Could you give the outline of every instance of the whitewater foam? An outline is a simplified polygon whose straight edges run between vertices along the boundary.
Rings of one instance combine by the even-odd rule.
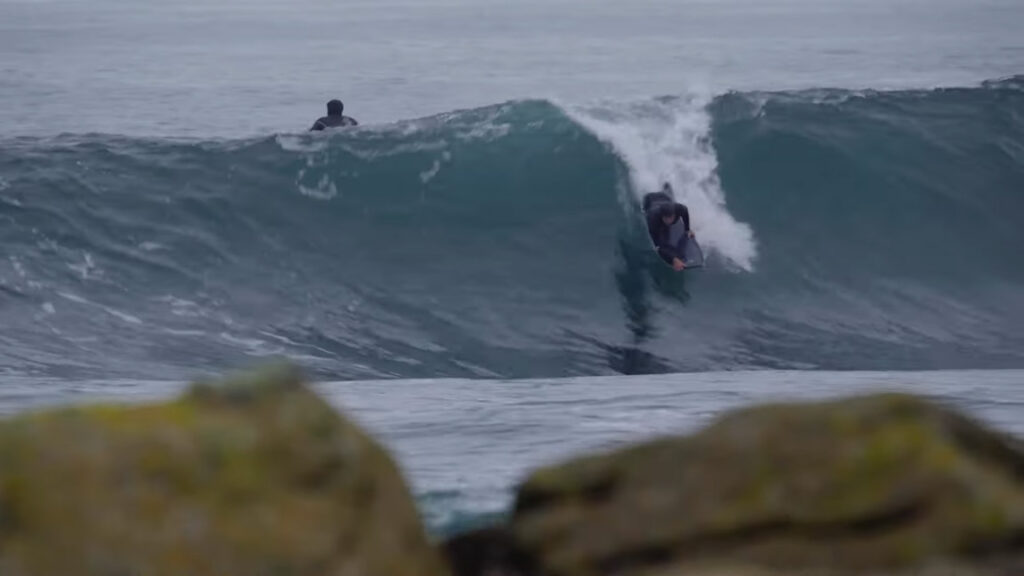
[[[305,170],[301,170],[296,180],[296,185],[299,191],[305,196],[319,200],[330,200],[338,195],[338,190],[336,185],[327,174],[321,175],[320,179],[312,186],[305,186],[300,182],[305,175]]]
[[[749,225],[736,220],[727,209],[724,195],[716,174],[717,160],[710,142],[711,117],[707,110],[709,98],[690,95],[683,97],[663,98],[624,103],[602,103],[583,106],[558,104],[567,115],[612,148],[629,168],[632,189],[639,199],[646,192],[659,190],[664,182],[669,182],[675,191],[677,199],[689,207],[694,229],[706,249],[719,253],[730,263],[746,271],[752,271],[757,252],[753,231]]]
[[[24,266],[18,258],[14,256],[9,256],[9,260],[11,263],[12,267],[19,277],[23,279],[27,278],[27,274],[25,270]]]
[[[451,161],[451,156],[450,152],[446,150],[443,153],[441,158],[434,160],[433,165],[429,169],[424,171],[419,174],[420,179],[423,184],[426,184],[435,178],[442,168],[442,164]]]
[[[143,321],[137,317],[113,308],[96,303],[70,292],[58,291],[57,295],[69,301],[84,305],[97,307],[108,314],[121,320],[126,323],[136,325],[144,325]]]
[[[83,252],[83,259],[81,263],[66,263],[67,268],[75,272],[80,276],[82,280],[87,280],[96,275],[100,275],[102,274],[95,265],[92,255],[87,252]]]

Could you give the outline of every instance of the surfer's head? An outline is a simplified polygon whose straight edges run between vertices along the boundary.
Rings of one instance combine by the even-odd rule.
[[[658,215],[662,220],[666,224],[672,224],[677,218],[674,205],[666,203],[662,205],[658,208]]]
[[[344,106],[340,100],[336,99],[331,99],[327,104],[327,108],[328,116],[340,116],[343,114]]]

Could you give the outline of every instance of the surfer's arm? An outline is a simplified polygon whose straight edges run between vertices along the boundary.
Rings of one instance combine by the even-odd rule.
[[[683,219],[687,233],[691,232],[692,230],[690,226],[690,218],[688,210],[686,206],[678,203],[675,206],[675,211],[677,216]]]
[[[665,226],[657,215],[653,215],[648,218],[647,226],[650,239],[660,257],[667,263],[671,265],[675,259],[683,259],[676,248],[667,244],[660,243],[658,238],[662,235],[657,232]],[[677,211],[680,206],[681,205],[677,205]],[[688,214],[686,214],[685,218],[688,218]],[[684,211],[686,207],[682,207]]]
[[[647,228],[651,242],[656,246],[659,246],[658,241],[656,230],[657,230],[660,224],[658,217],[656,215],[652,215],[647,217]]]
[[[680,251],[675,248],[667,246],[659,246],[657,249],[659,256],[668,264],[677,270],[681,270],[685,265],[684,255]]]
[[[659,256],[667,263],[671,264],[675,258],[681,258],[681,257],[676,250],[670,247],[666,246],[659,246],[657,249]]]

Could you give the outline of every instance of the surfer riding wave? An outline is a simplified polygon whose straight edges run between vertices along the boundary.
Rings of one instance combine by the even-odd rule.
[[[690,225],[689,212],[686,206],[674,200],[674,195],[670,184],[665,183],[661,191],[647,194],[643,198],[643,210],[646,216],[647,226],[650,237],[660,257],[677,271],[683,270],[687,264],[687,246],[694,233]]]

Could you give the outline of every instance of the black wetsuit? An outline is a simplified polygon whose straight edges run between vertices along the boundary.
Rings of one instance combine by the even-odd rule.
[[[691,229],[688,209],[680,203],[672,202],[676,218],[672,224],[665,224],[660,215],[658,208],[666,202],[659,199],[653,199],[649,201],[646,197],[644,203],[647,214],[647,225],[651,240],[657,248],[659,256],[670,265],[675,257],[685,262],[685,250]],[[673,242],[672,228],[680,220],[685,227],[683,233]]]
[[[340,115],[330,115],[319,118],[314,124],[310,130],[313,131],[320,131],[327,128],[356,126],[359,123],[354,119],[348,116]]]

